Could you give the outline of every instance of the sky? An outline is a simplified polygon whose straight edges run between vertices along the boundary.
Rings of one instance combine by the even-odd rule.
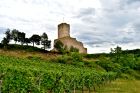
[[[140,47],[140,0],[0,0],[0,42],[4,36],[4,33],[7,28],[13,29],[17,29],[22,32],[26,33],[27,37],[29,37],[33,34],[37,34],[41,35],[44,31],[45,32],[47,33],[50,40],[52,40],[52,45],[55,38],[56,40],[57,38],[57,25],[63,22],[70,24],[71,32],[70,31],[71,36],[75,38],[79,41],[83,42],[84,46],[88,48],[88,53],[101,53],[110,52],[110,48],[115,48],[113,47],[119,46],[123,48],[121,49],[135,49]]]

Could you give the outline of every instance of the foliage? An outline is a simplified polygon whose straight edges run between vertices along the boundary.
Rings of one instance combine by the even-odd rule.
[[[18,35],[19,31],[15,29],[13,29],[11,33],[11,36],[14,41],[15,41],[15,45],[18,40]]]
[[[7,29],[5,33],[6,37],[4,38],[6,38],[9,43],[11,38],[10,29]]]
[[[131,53],[124,52],[120,49],[122,48],[118,46],[116,48],[112,49],[110,54],[92,54],[84,55],[83,59],[83,55],[79,54],[77,49],[73,47],[70,48],[70,53],[68,53],[67,46],[65,46],[62,42],[58,40],[55,44],[54,46],[59,52],[63,54],[54,60],[49,60],[50,62],[41,59],[41,57],[28,56],[26,59],[17,58],[4,56],[0,56],[0,78],[3,82],[2,87],[2,92],[18,93],[20,92],[25,93],[29,92],[36,93],[44,92],[43,93],[47,92],[52,93],[72,92],[72,90],[81,90],[85,87],[90,91],[91,88],[94,88],[96,91],[96,87],[100,87],[100,85],[103,85],[119,77],[119,78],[132,79],[140,79],[140,76],[138,72],[140,71],[140,55],[135,52],[130,54]],[[15,42],[21,42],[21,44],[27,43],[26,44],[33,42],[33,46],[35,42],[38,46],[40,43],[40,39],[45,50],[45,46],[49,48],[51,41],[48,40],[48,36],[45,32],[40,38],[40,36],[35,34],[30,38],[26,38],[24,33],[17,30],[13,30],[11,34],[9,29],[8,31],[7,29],[6,36],[2,41],[2,44],[0,44],[1,49],[2,48],[6,46],[8,50],[12,49],[17,50],[17,49],[21,50],[36,51],[40,51],[44,50],[34,47],[30,46],[26,46],[12,45],[8,44],[12,38]],[[98,67],[103,69],[104,70],[100,71],[94,69]],[[93,58],[97,58],[95,62]],[[91,58],[93,59],[88,59],[86,58]]]
[[[103,70],[105,69],[102,69],[99,65],[95,64],[97,63],[91,60],[87,60],[85,61],[84,62],[85,66],[86,66],[98,69],[98,68]]]
[[[66,64],[72,64],[72,57],[67,55],[63,55],[61,56],[60,56],[55,60],[52,61],[55,62]]]
[[[66,49],[66,48],[63,43],[59,40],[57,40],[54,45],[54,48],[59,52],[63,54],[65,53]]]
[[[3,74],[3,77],[0,78],[3,82],[2,87],[2,92],[6,93],[7,92],[18,93],[20,92],[25,93],[30,92],[35,93],[39,93],[44,92],[42,93],[48,92],[53,93],[51,92],[58,93],[62,93],[68,91],[71,93],[76,90],[82,90],[84,86],[85,87],[89,89],[93,87],[95,88],[108,82],[116,79],[116,73],[112,72],[103,72],[105,71],[100,72],[95,70],[96,69],[82,67],[78,67],[70,65],[65,65],[56,63],[46,62],[41,60],[27,59],[13,58],[15,57],[0,56],[0,75]]]
[[[139,90],[140,86],[140,80],[134,80],[122,79],[118,79],[118,80],[111,82],[113,83],[106,84],[106,86],[102,86],[99,88],[97,88],[97,93],[140,93],[140,88]],[[126,76],[126,78],[130,76],[124,75],[125,78]]]
[[[41,37],[41,43],[44,47],[44,51],[46,48],[50,48],[51,46],[51,42],[52,41],[48,40],[48,37],[46,33],[43,33]]]
[[[40,43],[41,37],[39,35],[35,34],[30,37],[30,41],[33,43],[33,48],[34,46],[34,44],[39,45],[40,45]]]
[[[98,53],[96,54],[84,54],[84,57],[89,59],[90,57],[90,59],[93,58],[100,58],[102,56],[106,57],[110,57],[110,54],[104,53]]]
[[[73,59],[73,62],[82,62],[83,60],[83,56],[80,54],[76,52],[71,52],[70,55]]]
[[[29,38],[25,38],[24,43],[28,44],[27,45],[27,47],[30,42],[31,44],[31,42]]]
[[[4,46],[6,48],[8,45],[10,41],[11,37],[10,33],[10,29],[7,29],[5,33],[6,37],[5,36],[1,42]]]
[[[76,48],[72,46],[70,48],[70,52],[79,52],[79,49]]]
[[[118,60],[120,60],[119,63],[120,64],[124,67],[128,67],[132,69],[134,69],[136,66],[136,60],[133,54],[125,54],[127,55],[122,55],[120,59]]]
[[[122,51],[121,47],[117,46],[117,47],[113,49],[111,47],[111,51],[110,54],[114,55],[112,54],[116,55],[114,57],[114,62],[119,62],[119,60],[121,56]]]
[[[120,64],[116,63],[114,63],[109,59],[105,57],[100,57],[99,61],[100,59],[100,61],[95,62],[106,70],[109,71],[113,71],[119,73],[121,72],[121,68],[122,66]]]
[[[18,42],[21,42],[21,45],[23,45],[25,40],[25,33],[23,32],[18,32]]]
[[[36,34],[33,35],[29,38],[26,37],[26,33],[22,32],[18,31],[20,30],[14,29],[13,30],[7,29],[5,33],[6,37],[5,36],[1,42],[6,48],[9,47],[10,47],[9,44],[11,40],[14,40],[16,45],[17,42],[20,42],[22,46],[25,44],[28,46],[28,44],[33,43],[33,48],[34,46],[34,44],[39,45],[40,45],[40,40],[42,45],[43,45],[45,51],[45,48],[50,48],[51,46],[51,40],[48,40],[48,37],[46,33],[42,33],[44,34],[41,36],[40,36]]]
[[[0,44],[0,48],[3,48],[4,46],[1,42]],[[2,39],[2,41],[3,41],[3,40]]]
[[[48,51],[40,48],[31,46],[23,45],[23,46],[15,44],[9,44],[6,48],[8,51],[13,50],[17,51],[15,50],[21,50],[29,52],[38,52],[47,53]],[[2,44],[0,44],[0,48],[3,49],[4,47],[4,45]]]
[[[138,61],[137,59],[137,61],[134,68],[135,70],[139,70],[140,72],[140,57]]]
[[[0,42],[5,46],[3,47],[7,47],[7,46],[9,42],[9,40],[8,39],[4,37],[2,41]]]
[[[76,48],[72,46],[69,48],[63,44],[60,40],[57,40],[54,45],[54,48],[59,52],[63,54],[74,52],[79,52],[79,49]]]
[[[17,41],[21,43],[22,46],[25,42],[26,34],[26,33],[18,31],[19,30],[14,29],[10,32],[9,30],[9,35],[11,38],[10,39],[15,41],[15,45]]]
[[[115,48],[114,49],[110,54],[112,56],[108,57],[105,57],[103,56],[99,58],[99,61],[95,62],[102,67],[107,71],[110,71],[117,72],[118,76],[121,77],[122,77],[123,74],[127,74],[134,77],[138,79],[140,78],[140,75],[135,71],[140,69],[138,69],[140,65],[139,64],[138,57],[137,57],[133,54],[122,54],[121,48],[119,47]]]
[[[85,66],[85,61],[84,63],[83,58],[81,54],[73,52],[72,52],[68,54],[62,54],[64,55],[60,56],[54,60],[52,61],[54,62],[66,64],[69,64],[77,66]]]

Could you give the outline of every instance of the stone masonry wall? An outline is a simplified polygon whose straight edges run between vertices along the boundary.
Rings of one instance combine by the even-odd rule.
[[[72,46],[75,48],[79,49],[79,53],[87,53],[87,49],[85,48],[84,47],[82,43],[78,41],[74,38],[68,37],[63,37],[65,38],[56,39],[55,43],[58,39],[59,40],[64,44],[65,47],[66,45],[69,50],[71,47]]]
[[[65,37],[70,36],[70,25],[66,23],[61,23],[63,24],[59,24],[58,27],[58,38],[62,38]]]
[[[58,39],[55,40],[54,43],[58,40],[60,40],[66,47],[67,45],[68,50],[69,49],[73,46],[75,48],[79,49],[79,53],[87,53],[87,48],[84,48],[83,43],[76,40],[76,38],[74,38],[70,37],[70,25],[66,23],[62,23],[58,25]]]

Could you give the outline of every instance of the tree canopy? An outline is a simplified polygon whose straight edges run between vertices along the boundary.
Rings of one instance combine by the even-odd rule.
[[[42,44],[45,51],[46,48],[50,48],[51,46],[51,42],[52,41],[48,40],[48,35],[45,33],[43,33],[41,37],[41,44]]]
[[[1,42],[4,46],[8,46],[8,44],[9,44],[11,40],[15,41],[15,45],[17,42],[21,43],[21,45],[22,45],[26,44],[27,46],[32,43],[34,48],[35,44],[37,45],[41,45],[39,44],[43,45],[44,50],[47,48],[51,48],[51,40],[48,40],[48,35],[44,32],[41,36],[37,34],[33,34],[32,36],[28,38],[26,37],[26,33],[22,32],[18,31],[20,30],[14,29],[13,30],[7,29],[5,33],[5,36]]]

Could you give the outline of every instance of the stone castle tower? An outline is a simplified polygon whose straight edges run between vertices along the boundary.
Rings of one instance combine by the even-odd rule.
[[[58,38],[69,37],[70,37],[70,25],[66,23],[62,23],[58,25]]]
[[[62,23],[58,25],[58,39],[54,40],[54,43],[58,41],[59,39],[64,45],[65,47],[66,45],[69,50],[72,46],[73,47],[79,49],[79,53],[87,53],[87,48],[84,48],[83,43],[76,40],[76,38],[74,38],[70,37],[70,25],[66,23]]]

